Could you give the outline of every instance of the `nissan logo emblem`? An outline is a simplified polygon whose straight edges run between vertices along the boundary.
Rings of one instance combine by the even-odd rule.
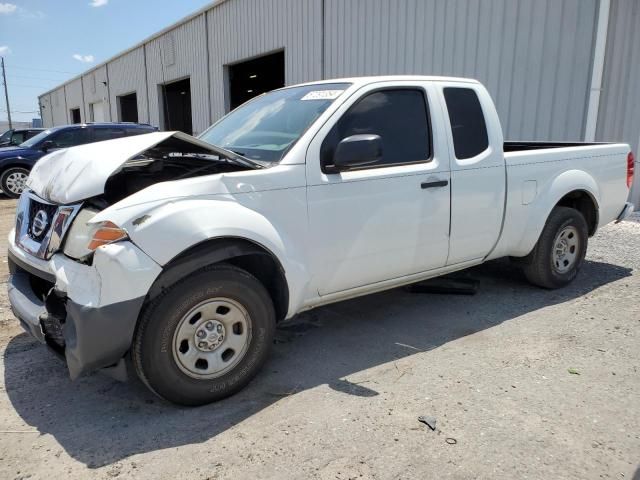
[[[47,227],[48,223],[48,217],[47,213],[43,210],[39,210],[36,214],[33,221],[31,229],[34,236],[38,237],[42,235],[45,231]]]

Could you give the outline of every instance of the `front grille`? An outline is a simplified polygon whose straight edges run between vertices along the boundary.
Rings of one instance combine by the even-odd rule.
[[[22,193],[17,207],[15,237],[16,245],[28,253],[42,259],[49,259],[51,255],[58,251],[63,241],[65,234],[82,204],[66,205],[53,205],[38,197],[32,192],[27,190]]]
[[[30,238],[37,241],[42,241],[50,229],[58,207],[54,205],[44,203],[31,199],[29,207],[29,219],[28,230],[27,232]]]

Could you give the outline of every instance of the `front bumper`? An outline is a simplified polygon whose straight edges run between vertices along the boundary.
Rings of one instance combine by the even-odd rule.
[[[92,265],[81,264],[58,252],[48,261],[39,259],[25,252],[15,245],[14,233],[10,232],[8,254],[11,275],[8,284],[8,295],[12,310],[26,331],[64,356],[72,379],[84,373],[117,365],[130,347],[138,316],[147,293],[149,289],[161,271],[161,267],[130,242],[121,242],[101,247],[95,252]]]

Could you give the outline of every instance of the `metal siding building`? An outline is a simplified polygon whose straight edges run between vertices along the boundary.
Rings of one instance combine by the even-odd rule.
[[[151,123],[149,112],[147,90],[147,80],[145,50],[145,46],[140,46],[114,59],[107,64],[108,68],[107,73],[109,80],[107,84],[101,86],[105,91],[108,98],[109,110],[109,115],[108,120],[118,120],[118,109],[117,101],[118,97],[136,92],[137,105],[139,116],[139,121],[143,123]]]
[[[640,142],[640,96],[636,90],[640,81],[640,1],[631,0],[220,0],[39,98],[45,127],[71,122],[71,108],[80,108],[82,121],[90,120],[91,104],[105,103],[105,120],[121,120],[119,97],[136,92],[138,121],[164,127],[163,85],[189,78],[192,132],[198,134],[230,109],[230,73],[235,65],[275,52],[284,52],[284,85],[325,78],[381,74],[421,74],[475,77],[484,83],[494,97],[507,139],[536,140],[605,140],[629,142],[636,153]],[[640,205],[638,180],[632,198]]]
[[[322,71],[322,2],[317,0],[234,0],[224,2],[212,8],[207,13],[210,80],[209,89],[211,94],[212,122],[228,112],[229,102],[226,93],[228,78],[226,78],[225,66],[279,50],[285,50],[285,83],[289,85],[323,78]]]
[[[208,90],[208,76],[206,31],[205,24],[205,14],[201,14],[166,33],[146,43],[145,48],[147,68],[147,88],[149,101],[150,123],[157,125],[162,125],[160,101],[161,97],[158,85],[164,84],[187,77],[191,79],[192,115],[193,127],[196,134],[201,132],[210,125]]]
[[[82,89],[84,97],[84,108],[81,112],[84,116],[85,121],[96,121],[108,119],[108,114],[104,114],[100,116],[91,114],[92,110],[96,111],[100,108],[104,113],[107,109],[108,102],[108,98],[105,91],[107,81],[106,64],[90,72],[82,77]]]

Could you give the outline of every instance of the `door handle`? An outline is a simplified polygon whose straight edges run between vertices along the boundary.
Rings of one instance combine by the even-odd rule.
[[[437,180],[439,181],[423,182],[421,184],[421,188],[424,189],[433,188],[444,187],[448,185],[448,180]]]

